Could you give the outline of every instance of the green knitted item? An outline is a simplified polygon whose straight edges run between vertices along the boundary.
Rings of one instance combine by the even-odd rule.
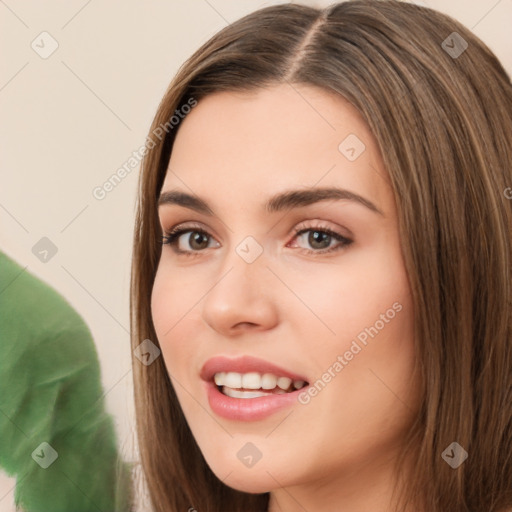
[[[0,328],[1,344],[0,367],[0,466],[10,476],[16,478],[15,503],[22,511],[35,512],[128,511],[131,503],[130,465],[119,458],[113,419],[105,410],[98,357],[92,336],[85,322],[61,295],[0,252]]]

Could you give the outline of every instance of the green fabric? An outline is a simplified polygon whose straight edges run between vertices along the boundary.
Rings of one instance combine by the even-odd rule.
[[[85,322],[61,295],[0,251],[0,466],[10,476],[16,478],[15,501],[17,506],[28,512],[68,512],[97,511],[108,512],[129,510],[131,501],[130,466],[119,457],[113,419],[105,410],[98,357],[92,336]],[[52,451],[44,445],[38,449],[42,442],[48,443],[59,456],[44,470],[36,460],[46,464],[51,461]]]

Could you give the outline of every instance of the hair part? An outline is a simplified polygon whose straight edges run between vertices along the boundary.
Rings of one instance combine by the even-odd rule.
[[[431,9],[393,0],[352,0],[321,9],[291,4],[263,8],[227,26],[197,50],[179,70],[159,105],[149,133],[167,122],[180,105],[220,91],[250,91],[283,83],[315,86],[341,95],[360,111],[376,140],[395,195],[401,244],[414,304],[415,346],[422,398],[421,410],[407,436],[397,467],[397,510],[420,506],[431,512],[504,511],[512,507],[512,319],[511,258],[512,208],[503,190],[512,185],[512,87],[509,76],[487,46],[456,20]],[[182,511],[194,506],[199,512],[244,511],[267,511],[269,494],[247,494],[225,486],[210,470],[186,422],[162,358],[158,358],[148,367],[133,359],[137,430],[143,467],[155,512]],[[130,309],[133,350],[146,337],[159,345],[151,317],[151,293],[161,251],[157,201],[167,170],[176,129],[145,154],[140,177],[133,247]],[[467,460],[455,470],[445,463],[440,454],[455,440],[470,454]],[[467,50],[453,59],[440,44],[455,31],[469,44]],[[404,468],[407,460],[414,460],[406,479]]]

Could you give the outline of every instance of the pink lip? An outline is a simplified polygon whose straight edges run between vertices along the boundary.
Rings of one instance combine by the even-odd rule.
[[[264,360],[250,356],[244,356],[231,359],[223,356],[218,356],[210,359],[205,363],[201,370],[200,375],[201,379],[207,381],[212,381],[215,374],[221,372],[233,372],[240,373],[257,372],[261,374],[267,373],[271,373],[279,377],[283,376],[291,378],[293,380],[302,380],[307,382],[308,379]]]
[[[227,396],[222,393],[215,384],[213,380],[215,373],[222,372],[235,372],[240,373],[257,372],[262,374],[271,373],[279,377],[284,376],[296,380],[302,380],[308,382],[306,378],[263,360],[249,356],[244,356],[239,358],[231,359],[224,357],[215,357],[207,361],[200,372],[201,379],[205,381],[204,385],[210,407],[215,414],[231,420],[244,421],[253,421],[260,420],[284,408],[297,403],[299,393],[303,392],[307,387],[284,394],[271,394],[262,397],[241,399]]]
[[[214,413],[227,419],[238,421],[254,421],[261,420],[280,410],[293,404],[298,405],[298,394],[304,391],[307,387],[289,393],[281,394],[269,394],[268,396],[242,399],[229,397],[223,394],[217,387],[214,382],[209,381],[204,383],[210,407]]]

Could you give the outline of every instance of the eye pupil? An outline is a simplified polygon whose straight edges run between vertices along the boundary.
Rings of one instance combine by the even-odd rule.
[[[319,231],[314,231],[313,229],[310,233],[308,243],[310,243],[312,247],[321,248],[319,249],[325,248],[329,246],[330,239],[330,235],[327,233]],[[316,246],[315,244],[317,243],[320,242],[320,247]],[[327,244],[322,244],[323,241],[324,243],[327,239]]]
[[[204,233],[198,232],[192,232],[189,236],[189,240],[190,246],[196,249],[201,249],[206,248],[208,244],[208,240],[206,235]],[[192,244],[191,239],[194,243],[198,242],[199,246],[200,247],[194,247],[193,242]],[[200,242],[202,241],[203,243]]]

